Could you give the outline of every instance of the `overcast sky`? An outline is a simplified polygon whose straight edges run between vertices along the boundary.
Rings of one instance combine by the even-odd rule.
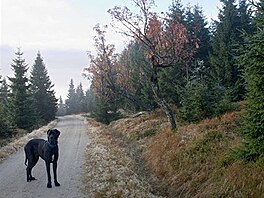
[[[110,24],[111,18],[107,10],[116,6],[121,6],[125,5],[131,7],[131,0],[0,0],[1,13],[0,18],[0,74],[5,77],[13,75],[10,66],[17,47],[21,47],[27,64],[31,67],[39,50],[43,58],[51,80],[55,85],[56,96],[66,98],[70,80],[72,78],[76,87],[81,82],[84,88],[87,89],[89,85],[89,81],[82,77],[83,68],[88,67],[89,61],[86,52],[94,50],[93,44],[94,44],[93,38],[95,35],[93,28],[98,23],[103,25]],[[209,21],[212,18],[216,19],[218,12],[218,8],[220,5],[219,0],[181,0],[183,5],[191,4],[192,5],[199,4],[202,8]],[[115,45],[118,50],[122,49],[127,40],[109,29],[107,36],[107,43]],[[173,0],[156,0],[157,11],[167,11]]]

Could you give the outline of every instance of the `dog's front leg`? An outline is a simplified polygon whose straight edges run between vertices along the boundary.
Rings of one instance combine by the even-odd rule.
[[[46,169],[48,178],[47,188],[51,188],[52,187],[51,182],[50,166],[50,162],[46,161],[45,160],[46,165]]]
[[[54,180],[55,186],[60,186],[60,184],[57,180],[57,161],[53,161],[53,166]]]

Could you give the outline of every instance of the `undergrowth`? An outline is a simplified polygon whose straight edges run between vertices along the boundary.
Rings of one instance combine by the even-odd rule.
[[[116,131],[129,140],[137,143],[136,145],[141,148],[143,159],[147,170],[160,180],[157,187],[162,195],[169,197],[250,197],[264,197],[264,155],[255,162],[247,162],[239,160],[236,156],[236,148],[240,146],[243,140],[239,133],[242,112],[232,112],[219,117],[204,120],[200,123],[187,125],[179,127],[177,133],[172,133],[164,118],[164,115],[158,113],[132,118],[121,119],[110,124],[111,129]]]

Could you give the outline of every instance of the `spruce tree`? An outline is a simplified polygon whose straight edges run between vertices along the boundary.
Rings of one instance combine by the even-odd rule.
[[[66,114],[65,103],[64,105],[61,95],[59,99],[58,110],[56,114],[59,116],[64,116]]]
[[[40,120],[38,121],[46,123],[54,119],[57,109],[57,100],[55,96],[55,92],[53,89],[54,86],[51,81],[48,75],[48,72],[46,68],[42,58],[40,52],[38,52],[37,55],[35,62],[32,69],[30,79],[31,85],[30,89],[33,97],[33,105]]]
[[[220,12],[218,17],[220,22],[216,22],[216,30],[214,33],[212,43],[212,53],[210,59],[211,64],[213,68],[213,75],[218,84],[226,89],[231,87],[232,83],[230,82],[235,79],[231,77],[234,64],[234,60],[232,56],[232,48],[236,39],[238,35],[238,12],[237,8],[235,4],[235,0],[220,0],[223,4],[223,8]]]
[[[242,73],[242,69],[235,61],[235,56],[237,55],[235,51],[237,45],[239,45],[243,42],[242,35],[243,35],[242,31],[250,31],[250,17],[247,11],[247,5],[245,1],[240,1],[240,8],[235,4],[235,0],[221,0],[223,7],[220,11],[218,17],[219,21],[215,21],[215,29],[213,33],[212,44],[212,52],[210,55],[210,60],[212,76],[214,80],[216,86],[218,86],[218,91],[224,93],[221,95],[229,95],[230,99],[235,101],[242,100],[245,94],[245,89],[243,88]]]
[[[5,115],[7,111],[8,113],[8,101],[10,93],[10,91],[7,83],[5,78],[1,81],[0,86],[0,101],[1,111],[2,109],[1,115],[2,119],[0,119],[6,123],[8,123],[9,122],[8,117],[9,116],[4,116],[4,113]]]
[[[9,94],[9,90],[5,77],[0,83],[0,103],[2,104],[7,103],[8,98]]]
[[[208,24],[202,10],[202,8],[197,5],[196,4],[193,8],[189,7],[185,10],[187,10],[185,14],[185,22],[188,33],[188,35],[190,38],[190,40],[194,40],[197,44],[196,48],[197,46],[196,52],[194,56],[194,60],[196,61],[195,65],[195,68],[199,67],[199,65],[201,65],[205,67],[208,67],[208,59],[210,48],[210,35],[208,27],[207,28]]]
[[[180,90],[186,85],[186,68],[181,64],[176,63],[173,67],[166,68],[166,69],[161,71],[160,74],[160,86],[163,93],[162,94],[170,104],[172,102],[178,106],[181,104]],[[182,5],[180,0],[174,0],[169,8],[169,12],[167,14],[169,18],[169,23],[173,22],[175,19],[182,23],[186,26],[185,19],[185,10]]]
[[[182,4],[181,1],[182,0],[173,0],[171,6],[170,4],[168,16],[173,19],[176,18],[178,18],[181,23],[183,23],[185,19],[184,16],[185,9],[184,9]]]
[[[171,18],[176,17],[180,18],[186,29],[188,34],[187,35],[190,42],[185,46],[191,49],[195,49],[194,55],[191,60],[187,64],[175,65],[175,67],[166,69],[166,71],[161,71],[161,82],[162,90],[164,90],[164,94],[169,101],[173,101],[180,109],[181,117],[185,120],[193,122],[201,119],[205,116],[211,115],[208,111],[211,111],[207,102],[207,93],[208,91],[207,80],[209,64],[208,58],[210,49],[210,34],[207,25],[206,19],[201,8],[197,5],[192,7],[183,8],[180,3],[180,1],[175,1],[171,7],[169,15]]]
[[[130,43],[127,47],[121,54],[119,58],[119,64],[124,66],[124,70],[126,81],[125,87],[126,91],[131,96],[131,100],[117,93],[114,100],[121,102],[122,100],[120,108],[124,108],[125,105],[127,109],[135,111],[146,110],[152,109],[156,104],[154,100],[153,94],[151,90],[151,87],[149,79],[151,78],[151,73],[149,69],[149,61],[145,58],[146,50],[141,43],[135,41]]]
[[[84,112],[85,106],[85,99],[83,90],[81,82],[78,87],[77,85],[76,92],[76,112],[79,113]]]
[[[1,80],[1,75],[0,77],[0,137],[6,137],[11,135],[11,131],[8,126],[9,124],[8,116],[6,115],[8,110],[8,97],[9,93],[8,86],[5,79]]]
[[[70,81],[68,93],[67,98],[65,104],[66,102],[66,113],[68,114],[72,114],[76,113],[76,93],[73,80],[72,78]]]
[[[202,119],[211,115],[211,105],[209,101],[208,95],[209,91],[208,80],[209,60],[208,60],[210,48],[210,39],[209,28],[208,30],[206,19],[201,8],[197,5],[193,7],[188,7],[185,16],[185,25],[187,29],[188,33],[189,40],[195,42],[197,46],[191,45],[190,47],[196,48],[192,63],[189,66],[189,76],[187,80],[180,93],[181,97],[181,102],[180,116],[185,120],[191,122],[196,122]]]
[[[11,83],[10,85],[11,91],[10,97],[9,114],[11,116],[10,120],[12,121],[12,125],[19,128],[28,130],[32,128],[35,123],[34,122],[32,111],[33,109],[31,103],[32,105],[32,99],[29,92],[29,87],[27,75],[28,66],[25,62],[25,61],[22,57],[23,54],[20,49],[15,53],[16,57],[11,65],[12,69],[14,72],[14,77],[8,77],[8,78]]]
[[[94,110],[95,104],[95,96],[92,90],[93,89],[88,89],[85,94],[85,112],[92,112]]]
[[[257,15],[256,22],[258,29],[256,33],[252,36],[246,36],[246,43],[244,46],[244,52],[239,58],[240,63],[244,66],[244,75],[246,83],[247,93],[247,103],[245,120],[243,128],[243,133],[246,139],[244,152],[242,152],[244,158],[248,160],[254,160],[260,156],[264,155],[264,95],[264,30],[264,2],[263,0],[258,3],[258,11]]]

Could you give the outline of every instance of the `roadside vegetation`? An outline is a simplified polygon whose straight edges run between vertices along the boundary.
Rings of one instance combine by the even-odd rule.
[[[144,197],[148,198],[153,197],[159,197],[153,194],[153,190],[148,182],[146,178],[142,177],[142,173],[135,171],[133,158],[127,154],[127,149],[124,142],[120,139],[116,138],[106,125],[98,123],[91,119],[88,119],[88,125],[87,129],[89,136],[91,139],[91,143],[87,145],[85,157],[85,162],[83,166],[83,173],[82,180],[84,185],[83,189],[87,196],[92,197]]]
[[[264,187],[263,183],[264,173],[264,158],[260,157],[255,161],[245,161],[237,156],[237,151],[243,144],[244,139],[240,132],[244,110],[240,110],[228,113],[221,116],[203,120],[195,124],[184,124],[179,127],[177,133],[172,133],[165,114],[160,110],[154,112],[142,114],[137,117],[129,117],[117,120],[108,125],[100,124],[89,119],[89,126],[97,127],[88,133],[94,134],[96,141],[87,147],[86,171],[84,183],[87,184],[86,190],[91,191],[93,188],[93,193],[99,197],[135,197],[138,193],[142,193],[140,197],[216,197],[262,197],[264,193]],[[124,185],[126,180],[132,182],[135,177],[139,180],[143,180],[139,188],[134,184]],[[94,177],[100,179],[100,185],[90,182]],[[127,174],[123,175],[123,169],[128,170]],[[144,194],[146,189],[152,194]]]

